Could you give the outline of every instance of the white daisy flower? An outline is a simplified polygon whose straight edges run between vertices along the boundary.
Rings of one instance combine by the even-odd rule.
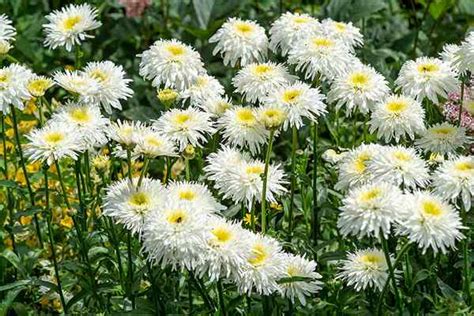
[[[227,181],[236,165],[240,165],[243,161],[250,161],[250,157],[244,153],[242,153],[233,148],[224,146],[215,153],[211,153],[206,159],[207,164],[203,169],[205,172],[208,179],[215,182],[214,187],[219,191],[225,188]]]
[[[102,105],[107,113],[112,113],[112,107],[121,110],[122,108],[120,101],[125,100],[132,96],[133,90],[129,88],[129,84],[133,81],[130,79],[125,79],[125,72],[122,66],[116,65],[110,61],[102,61],[100,62],[89,62],[86,66],[83,71],[85,75],[96,80],[98,85],[98,89],[93,91],[96,93],[86,94],[81,94],[81,96],[84,101]]]
[[[139,74],[147,80],[152,80],[153,87],[159,87],[163,85],[166,87],[182,90],[188,87],[198,75],[206,73],[199,53],[193,48],[175,39],[169,40],[162,39],[157,41],[147,50],[142,53],[141,57]]]
[[[186,109],[172,109],[164,113],[158,120],[154,121],[153,127],[177,143],[179,151],[183,151],[188,144],[199,147],[206,142],[206,135],[212,135],[215,131],[209,114],[192,108]]]
[[[445,44],[443,47],[442,51],[439,55],[442,60],[450,65],[452,68],[461,73],[463,72],[462,70],[457,68],[457,57],[460,50],[460,45],[452,44]]]
[[[155,158],[161,156],[170,157],[177,156],[176,148],[174,143],[169,139],[158,132],[149,127],[148,127],[136,133],[134,142],[137,144],[134,148],[134,155],[142,155],[146,157]]]
[[[142,132],[145,128],[144,124],[138,121],[123,121],[119,120],[113,123],[109,126],[108,135],[109,138],[126,147],[132,147],[136,145],[136,142]]]
[[[235,281],[240,293],[250,295],[254,289],[259,295],[268,295],[279,290],[279,286],[277,282],[285,272],[283,262],[284,258],[280,244],[273,238],[258,234],[247,232],[241,239],[248,239],[247,248],[242,250],[245,252],[246,263],[242,268],[243,270],[241,274]]]
[[[4,14],[0,15],[0,41],[3,41],[8,43],[14,41],[15,39],[16,34],[17,34],[15,29],[12,25],[12,23],[8,16]]]
[[[195,182],[189,182],[183,181],[181,182],[172,182],[167,186],[166,191],[167,199],[171,201],[179,201],[181,204],[190,206],[190,207],[198,209],[204,213],[210,213],[208,214],[219,212],[226,208],[221,204],[214,198],[209,190],[205,185]]]
[[[210,99],[215,99],[220,97],[225,93],[224,88],[216,78],[207,74],[203,74],[196,77],[192,82],[187,89],[183,91],[181,95],[180,95],[182,99],[189,99],[191,106],[198,106],[203,103]]]
[[[102,115],[99,108],[97,106],[79,103],[68,102],[63,106],[59,108],[57,112],[53,114],[52,119],[70,126],[74,131],[82,137],[84,144],[87,149],[91,149],[95,147],[101,147],[107,143],[107,135],[106,137],[107,130],[110,124],[110,120]]]
[[[71,71],[67,70],[63,72],[57,72],[53,74],[54,81],[58,85],[71,93],[79,95],[86,102],[90,101],[90,96],[95,95],[99,93],[100,86],[97,80],[78,71]]]
[[[56,10],[45,17],[49,23],[43,25],[46,36],[44,43],[49,48],[54,49],[63,45],[67,51],[71,51],[73,46],[78,45],[87,38],[92,38],[94,37],[86,32],[88,32],[98,28],[103,24],[96,20],[98,14],[97,10],[86,3],[86,4],[77,5],[71,4],[65,7],[60,10]]]
[[[379,104],[374,107],[369,124],[371,133],[377,132],[377,137],[386,141],[389,142],[393,139],[398,143],[401,138],[406,137],[412,140],[414,140],[416,134],[422,133],[426,129],[425,124],[425,112],[421,104],[421,103],[410,97],[399,95],[392,95]]]
[[[360,237],[370,236],[379,237],[381,233],[387,238],[390,233],[390,230],[396,218],[400,203],[402,199],[402,194],[398,187],[385,182],[369,184],[350,190],[342,202],[341,212],[338,219],[337,225],[340,231],[343,236],[352,235]]]
[[[353,253],[349,253],[347,260],[343,260],[343,264],[337,277],[345,281],[349,286],[353,286],[357,292],[359,291],[374,287],[380,291],[382,290],[389,277],[388,265],[384,254],[380,249],[373,248],[362,250],[358,250]],[[392,257],[389,260],[394,261]]]
[[[149,213],[163,203],[165,197],[163,188],[160,181],[144,177],[139,188],[137,186],[139,178],[133,178],[133,183],[128,179],[122,179],[111,184],[107,189],[104,202],[103,211],[103,215],[110,217],[117,223],[123,224],[126,229],[130,230],[133,234],[137,233],[141,235],[147,217]]]
[[[248,148],[253,155],[259,153],[261,146],[265,144],[268,141],[269,133],[258,119],[257,110],[250,107],[237,106],[228,110],[218,119],[217,124],[223,137],[223,141],[233,146],[237,146],[241,148]]]
[[[228,110],[234,107],[234,105],[229,97],[225,96],[216,96],[218,97],[214,97],[208,98],[199,103],[197,106],[204,111],[216,117],[220,117]]]
[[[305,278],[305,280],[292,281],[280,283],[280,287],[282,296],[290,299],[294,303],[296,297],[304,307],[306,304],[306,296],[310,296],[316,293],[321,289],[323,282],[319,281],[322,277],[319,273],[315,272],[316,266],[316,262],[307,259],[301,256],[289,254],[285,254],[283,258],[284,274],[283,273],[284,278]]]
[[[446,122],[433,125],[422,133],[420,138],[416,141],[416,145],[423,149],[425,152],[429,152],[443,154],[454,152],[456,149],[461,148],[470,140],[466,135],[466,131],[464,127],[457,127]]]
[[[293,82],[296,78],[295,76],[289,74],[289,73],[285,66],[271,62],[265,62],[267,63],[250,64],[241,69],[232,80],[232,84],[236,89],[235,91],[242,94],[245,99],[249,102],[263,101],[263,100],[267,95],[272,93],[279,88],[289,83]]]
[[[328,101],[331,103],[336,102],[336,108],[339,109],[344,106],[346,107],[346,115],[350,115],[354,110],[358,110],[362,113],[365,114],[374,108],[374,105],[389,94],[390,90],[384,77],[373,69],[372,67],[360,64],[349,70],[343,75],[335,79],[331,85],[331,89],[328,94]]]
[[[268,43],[268,39],[265,33],[265,29],[255,22],[248,20],[242,20],[238,18],[229,18],[213,36],[209,40],[210,43],[218,43],[213,51],[213,55],[220,54],[223,59],[224,65],[230,65],[233,67],[237,65],[242,67],[255,62],[261,62],[267,57]]]
[[[269,31],[270,35],[270,41],[269,48],[276,53],[280,49],[283,56],[287,55],[289,50],[298,42],[309,36],[322,27],[318,21],[318,20],[305,13],[298,13],[286,12],[277,19],[272,25]]]
[[[470,211],[474,198],[474,156],[460,156],[451,160],[444,161],[436,171],[433,176],[433,182],[434,192],[446,199],[452,200],[455,204],[457,199],[460,199],[464,205],[466,211]]]
[[[323,35],[312,35],[296,43],[289,51],[288,63],[296,65],[296,71],[301,71],[305,73],[304,78],[313,80],[318,76],[331,80],[343,74],[347,66],[353,63],[355,57],[350,54],[346,45],[339,41]]]
[[[44,96],[44,95],[46,91],[47,90],[54,85],[54,81],[51,79],[45,76],[41,76],[34,74],[33,74],[28,81],[28,82],[26,86],[29,93],[34,97],[39,97]]]
[[[425,161],[421,158],[413,148],[407,148],[400,146],[393,147],[385,147],[381,148],[379,154],[374,157],[369,165],[369,170],[373,175],[374,179],[381,179],[384,181],[407,188],[413,189],[417,187],[425,187],[429,182],[429,171]]]
[[[439,104],[439,97],[444,98],[448,98],[448,93],[456,91],[459,85],[456,74],[452,69],[448,63],[436,58],[421,57],[414,60],[416,61],[411,60],[404,63],[401,69],[398,77],[395,82],[398,88],[405,94],[413,97],[421,102],[426,97],[434,103]]]
[[[264,103],[266,104],[279,106],[285,109],[287,117],[283,125],[283,130],[287,130],[290,127],[295,127],[298,129],[303,126],[303,119],[306,118],[312,122],[316,122],[318,118],[326,113],[325,95],[321,94],[318,88],[311,88],[308,84],[297,81],[295,83],[281,87],[273,93],[268,95],[268,97],[264,99]]]
[[[357,47],[361,47],[363,44],[363,36],[361,33],[359,28],[353,26],[352,22],[345,23],[343,22],[338,22],[331,19],[326,19],[322,21],[321,26],[322,30],[326,33],[331,37],[340,41],[349,47],[352,52]]]
[[[33,75],[33,73],[28,69],[21,65],[14,63],[0,69],[0,112],[6,114],[10,112],[10,105],[14,105],[17,109],[23,110],[24,106],[23,101],[32,98],[27,88],[28,82]]]
[[[79,152],[83,150],[83,143],[82,136],[69,124],[58,122],[52,122],[39,129],[35,129],[26,136],[29,142],[26,146],[25,155],[29,157],[31,161],[38,161],[45,162],[49,165],[53,164],[55,160],[59,161],[63,158],[69,157],[75,160],[77,157]]]
[[[439,197],[431,193],[425,192],[417,192],[405,198],[404,210],[406,208],[406,214],[400,221],[398,229],[398,233],[402,235],[406,235],[410,241],[417,243],[423,254],[431,247],[435,254],[440,250],[444,255],[448,250],[448,248],[455,248],[455,242],[465,237],[459,230],[464,228],[462,225],[461,219],[457,211]]]
[[[459,49],[454,52],[454,58],[453,63],[455,68],[462,74],[466,73],[466,71],[474,72],[474,32],[471,31],[466,37],[464,41],[459,45]]]
[[[347,154],[347,152],[343,152],[339,153],[337,152],[333,149],[326,149],[321,156],[323,160],[330,163],[331,164],[336,164],[342,160]]]

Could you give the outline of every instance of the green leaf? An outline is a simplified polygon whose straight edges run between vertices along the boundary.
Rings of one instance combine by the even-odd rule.
[[[122,112],[122,115],[129,119],[134,120],[144,121],[145,122],[159,117],[159,113],[157,111],[150,107],[146,106],[136,106]]]
[[[374,13],[380,11],[386,7],[386,3],[382,0],[367,0],[361,1],[355,0],[350,7],[350,14],[349,19],[353,21],[357,21],[363,18],[367,18]]]
[[[295,276],[291,277],[282,278],[276,282],[279,284],[289,283],[298,282],[308,282],[314,280],[313,278],[300,276]]]
[[[414,286],[418,283],[428,278],[430,274],[429,270],[423,269],[419,271],[418,271],[415,276],[413,282],[413,286]]]
[[[459,13],[463,14],[474,15],[474,1],[470,0],[459,0],[458,3]]]
[[[447,298],[452,299],[456,301],[462,301],[462,297],[461,296],[457,291],[452,288],[447,284],[443,282],[440,278],[437,278],[437,282],[443,296]]]
[[[11,188],[18,188],[18,184],[15,181],[11,180],[0,180],[0,187]]]
[[[434,19],[437,19],[448,10],[456,3],[455,0],[436,0],[431,2],[431,4],[429,8],[429,12]]]
[[[13,289],[19,287],[24,287],[32,283],[31,280],[19,280],[15,282],[14,282],[1,286],[0,287],[0,292]]]
[[[192,1],[194,9],[199,25],[202,29],[206,28],[209,22],[213,6],[214,6],[215,0],[194,0]]]

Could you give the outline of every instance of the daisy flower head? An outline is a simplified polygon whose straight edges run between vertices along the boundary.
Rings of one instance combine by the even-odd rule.
[[[456,66],[457,56],[460,49],[460,45],[452,44],[445,44],[443,47],[442,51],[439,55],[442,60],[447,63],[455,70],[459,72],[461,72],[457,68]]]
[[[402,146],[390,146],[381,148],[379,154],[374,157],[369,166],[369,169],[373,174],[374,179],[382,179],[395,185],[413,189],[417,187],[425,187],[429,182],[429,171],[426,163],[417,153],[414,148],[406,148]]]
[[[143,249],[147,254],[149,260],[164,267],[170,265],[175,269],[179,267],[184,267],[190,270],[194,270],[198,263],[202,261],[202,256],[205,252],[207,245],[206,239],[209,216],[198,209],[185,204],[174,201],[167,200],[167,202],[161,205],[151,212],[146,221],[143,231]]]
[[[284,282],[280,284],[280,287],[282,296],[290,299],[294,304],[296,297],[304,307],[306,304],[306,297],[315,294],[321,289],[323,282],[319,281],[322,277],[319,273],[315,272],[316,264],[313,260],[309,260],[302,256],[289,254],[285,254],[283,257],[284,278],[305,278],[305,280],[297,281],[289,280],[289,282]]]
[[[83,72],[86,76],[93,79],[97,82],[98,88],[93,94],[81,94],[81,96],[85,102],[88,102],[102,105],[107,113],[112,113],[112,107],[121,110],[122,108],[120,101],[128,99],[133,94],[133,90],[128,87],[132,80],[125,78],[125,72],[121,65],[117,65],[110,61],[102,61],[100,62],[89,62],[84,69]]]
[[[268,43],[268,39],[264,28],[254,21],[246,20],[242,20],[238,18],[229,18],[217,31],[209,40],[210,43],[217,43],[213,51],[213,55],[219,54],[223,59],[224,65],[229,65],[233,67],[238,66],[245,66],[255,62],[261,62],[267,57]]]
[[[279,290],[279,286],[277,282],[285,272],[283,262],[283,253],[280,244],[275,239],[263,235],[247,232],[242,238],[248,240],[247,246],[244,250],[246,263],[243,266],[243,270],[240,276],[235,280],[240,293],[250,295],[254,289],[259,295],[268,295]]]
[[[0,112],[7,114],[10,110],[10,104],[21,110],[24,108],[23,101],[32,98],[27,88],[28,82],[33,75],[31,71],[25,67],[18,64],[14,63],[0,69]]]
[[[273,104],[267,104],[260,105],[257,110],[257,115],[259,120],[264,127],[268,130],[273,131],[277,131],[283,124],[287,119],[287,113],[285,108],[279,105]]]
[[[360,29],[356,27],[350,22],[346,23],[342,22],[338,22],[331,19],[326,19],[322,21],[321,26],[322,30],[333,38],[337,39],[349,47],[352,52],[357,47],[361,47],[363,44],[363,36],[360,31]]]
[[[218,119],[217,124],[226,143],[235,146],[242,148],[248,148],[253,155],[259,153],[261,146],[268,141],[269,132],[265,128],[265,127],[259,120],[257,110],[250,107],[237,106],[228,110]]]
[[[233,108],[235,106],[230,98],[226,96],[217,96],[215,97],[207,98],[198,104],[197,106],[204,111],[212,115],[212,116],[219,117],[223,116],[226,111]]]
[[[63,72],[57,71],[59,72],[54,73],[53,77],[56,84],[66,90],[74,94],[79,96],[82,100],[87,102],[91,100],[91,96],[96,95],[99,93],[100,86],[98,81],[91,77],[84,74],[83,72],[67,70]]]
[[[16,29],[12,26],[12,23],[8,16],[4,14],[0,14],[0,41],[3,41],[7,43],[11,42],[15,40],[16,33]]]
[[[53,114],[52,119],[70,126],[77,134],[81,135],[85,147],[89,149],[96,147],[101,147],[107,143],[107,135],[106,137],[107,130],[110,124],[110,120],[102,115],[99,108],[97,106],[81,103],[68,102],[55,113]]]
[[[26,147],[25,154],[33,162],[38,161],[45,162],[49,165],[64,158],[68,157],[75,160],[80,152],[83,150],[83,142],[82,137],[71,125],[61,122],[52,122],[39,129],[35,129],[26,136],[29,142]]]
[[[395,82],[397,86],[402,92],[402,93],[413,97],[421,102],[425,98],[427,98],[435,104],[439,104],[439,97],[444,98],[448,98],[448,93],[456,91],[458,87],[458,82],[456,74],[448,63],[436,58],[420,57],[415,60],[411,60],[404,63],[401,69],[398,77]]]
[[[118,224],[123,224],[125,228],[129,230],[134,234],[138,233],[140,236],[145,224],[145,220],[151,211],[164,202],[164,190],[160,181],[144,177],[139,187],[137,187],[138,182],[138,178],[134,178],[132,183],[129,179],[124,179],[117,181],[109,186],[106,194],[103,209],[103,215],[110,217]]]
[[[170,157],[177,156],[176,147],[174,143],[169,139],[160,133],[156,131],[150,127],[146,127],[138,132],[135,136],[135,141],[136,145],[134,148],[134,155],[142,155],[146,157],[152,158],[161,157],[159,156]]]
[[[380,183],[368,184],[350,190],[347,195],[343,200],[343,203],[337,224],[340,231],[343,236],[352,235],[361,237],[368,236],[378,237],[381,233],[386,237],[390,234],[390,230],[395,220],[402,196],[401,191],[394,185],[384,182],[378,182]]]
[[[162,133],[167,137],[178,144],[179,151],[183,151],[188,144],[193,146],[200,147],[206,142],[206,135],[212,135],[215,131],[211,118],[208,113],[192,108],[186,109],[172,109],[164,113],[159,119],[155,121],[153,125],[156,130]]]
[[[336,164],[342,160],[345,156],[348,153],[346,152],[341,152],[339,153],[335,150],[331,148],[323,152],[322,156],[321,156],[323,160],[331,164]]]
[[[227,179],[231,176],[235,166],[240,164],[246,161],[250,161],[250,157],[244,153],[240,152],[234,148],[224,146],[216,152],[209,155],[206,159],[206,164],[204,168],[205,174],[208,179],[215,182],[214,186],[217,190],[221,191],[227,184]]]
[[[425,123],[425,112],[420,102],[411,97],[400,95],[391,95],[382,102],[375,106],[371,114],[370,125],[370,132],[372,133],[377,132],[377,137],[386,141],[389,142],[393,139],[398,143],[402,137],[406,137],[412,140],[415,138],[415,134],[421,133],[426,130]]]
[[[389,276],[388,265],[384,254],[381,250],[374,248],[368,248],[370,249],[359,250],[348,254],[347,260],[343,260],[339,273],[337,277],[345,281],[349,286],[353,286],[357,292],[368,288],[376,288],[381,292]],[[393,261],[392,255],[389,260]]]
[[[169,88],[165,88],[163,89],[158,89],[157,92],[157,97],[160,102],[165,106],[165,109],[169,109],[172,105],[179,101],[181,97],[179,91]]]
[[[466,212],[470,210],[474,199],[474,156],[459,156],[459,157],[449,160],[444,161],[436,171],[433,176],[433,182],[434,192],[443,198],[448,199],[456,203],[456,200],[460,199],[465,208]]]
[[[426,152],[445,154],[454,152],[456,149],[461,148],[470,140],[466,135],[466,130],[462,127],[457,127],[449,123],[445,122],[436,124],[427,129],[422,133],[420,138],[416,141],[416,145]]]
[[[405,216],[400,220],[398,228],[398,233],[402,235],[406,235],[409,240],[418,244],[424,254],[431,247],[435,254],[441,251],[444,255],[448,250],[448,248],[455,248],[455,242],[464,237],[460,230],[464,228],[462,225],[461,219],[457,211],[440,197],[432,193],[424,192],[417,192],[407,197],[405,207],[407,211]]]
[[[354,110],[358,110],[362,113],[365,114],[374,108],[375,103],[384,98],[389,94],[390,90],[384,77],[373,69],[372,67],[360,64],[349,70],[343,75],[335,79],[332,84],[330,92],[328,94],[328,102],[337,102],[335,107],[339,110],[342,106],[346,106],[346,115],[350,115]]]
[[[338,162],[339,176],[339,180],[335,187],[336,189],[345,190],[353,186],[356,186],[368,183],[373,179],[373,175],[368,168],[373,158],[380,154],[381,145],[375,144],[363,144],[358,147],[346,153],[342,159]]]
[[[125,147],[131,148],[136,145],[136,142],[139,137],[138,137],[142,132],[145,128],[144,124],[138,121],[126,121],[118,120],[110,125],[108,131],[108,137],[112,140]]]
[[[34,74],[29,78],[29,80],[26,86],[29,93],[34,97],[39,97],[44,96],[45,92],[54,85],[54,81],[52,79],[45,76],[41,76]]]
[[[248,102],[262,101],[267,95],[272,93],[279,88],[294,81],[296,77],[290,74],[284,65],[271,62],[266,62],[264,63],[253,63],[246,66],[238,72],[232,80],[232,84],[236,88],[236,92],[241,93]]]
[[[140,55],[141,57],[139,73],[145,80],[152,80],[153,87],[159,87],[163,85],[167,88],[174,88],[182,90],[188,87],[198,75],[206,73],[199,53],[193,48],[175,39],[167,40],[160,39],[154,43],[151,47]]]
[[[464,41],[460,44],[458,49],[454,52],[454,59],[453,63],[455,68],[459,71],[460,74],[465,74],[467,71],[474,72],[474,31],[471,31],[466,37]]]
[[[183,99],[189,99],[191,106],[198,106],[203,103],[210,99],[214,99],[220,97],[224,94],[224,88],[216,78],[207,74],[203,74],[196,77],[192,82],[187,89],[182,92],[181,97]]]
[[[321,26],[318,20],[305,13],[298,13],[286,12],[279,17],[272,25],[269,31],[270,35],[270,41],[269,48],[276,53],[280,49],[283,56],[287,55],[289,50],[299,41],[310,35],[320,28]]]
[[[208,188],[204,184],[193,182],[181,181],[183,182],[172,182],[168,185],[166,189],[166,193],[167,199],[174,201],[178,201],[182,204],[190,205],[190,207],[199,209],[202,213],[210,213],[208,214],[219,212],[226,208],[216,200],[212,195]]]
[[[298,129],[303,126],[303,119],[306,118],[312,122],[316,122],[318,118],[326,113],[325,96],[320,92],[318,88],[311,88],[308,84],[297,81],[292,84],[286,85],[278,89],[264,100],[264,104],[275,105],[282,107],[285,110],[287,117],[283,124],[283,130],[286,130],[290,127],[294,127]]]
[[[45,17],[48,21],[48,23],[43,25],[46,36],[44,43],[49,48],[54,49],[58,47],[64,46],[67,51],[71,51],[74,45],[78,45],[87,38],[94,38],[88,32],[98,28],[102,25],[101,22],[96,20],[98,14],[97,10],[86,3],[86,4],[77,5],[71,4],[59,10],[55,10]]]
[[[354,56],[351,55],[347,47],[340,41],[325,35],[316,34],[316,35],[309,36],[298,42],[289,51],[288,63],[296,65],[296,71],[301,71],[305,73],[305,79],[309,79],[313,80],[318,76],[331,80],[338,76],[342,75],[348,65],[354,62]]]

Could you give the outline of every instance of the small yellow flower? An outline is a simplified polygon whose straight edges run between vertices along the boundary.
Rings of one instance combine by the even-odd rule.
[[[276,202],[271,202],[270,204],[270,208],[277,212],[281,212],[283,210],[283,206],[280,204]]]
[[[67,65],[63,68],[66,70],[73,71],[75,70],[75,67],[72,65]]]
[[[251,215],[250,213],[246,213],[244,218],[243,220],[246,225],[251,225]]]
[[[99,171],[101,171],[108,170],[110,166],[110,160],[108,156],[104,155],[98,155],[92,159],[92,164],[95,169]]]
[[[166,108],[168,108],[175,103],[179,96],[179,93],[175,90],[167,88],[165,89],[161,89],[157,91],[157,98],[158,98],[160,102],[164,104]]]
[[[21,216],[20,219],[20,223],[25,226],[25,225],[29,225],[30,224],[32,220],[32,216]]]
[[[60,225],[63,227],[70,229],[72,228],[74,223],[73,222],[72,217],[71,217],[67,215],[63,217],[60,222]]]
[[[7,249],[12,250],[13,248],[12,240],[10,238],[6,238],[4,241],[4,244]]]
[[[37,109],[37,108],[34,97],[25,103],[25,107],[23,111],[24,113],[29,115],[33,115]]]
[[[195,155],[195,147],[189,144],[184,148],[183,154],[184,158],[190,160],[194,159]]]
[[[53,81],[50,79],[46,77],[42,76],[36,76],[28,82],[27,87],[27,88],[32,96],[36,97],[40,97],[44,95],[47,89],[48,89],[53,85]]]

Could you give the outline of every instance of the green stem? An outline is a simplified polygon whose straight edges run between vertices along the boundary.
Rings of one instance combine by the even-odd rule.
[[[130,183],[133,183],[132,176],[132,167],[131,152],[130,148],[127,148],[126,153],[127,151],[127,172]]]
[[[317,153],[318,133],[318,126],[316,122],[313,125],[314,130],[313,139],[313,173],[312,182],[313,204],[312,227],[312,238],[316,245],[319,235],[319,215],[317,201],[318,197],[317,184],[317,173],[318,157]]]
[[[185,173],[186,181],[190,181],[191,177],[190,168],[190,163],[189,159],[185,159],[187,158],[183,159],[185,160]]]
[[[84,153],[84,159],[85,173],[86,183],[85,190],[87,187],[87,192],[91,193],[92,187],[92,183],[90,173],[90,165],[89,156],[89,152],[87,149]]]
[[[225,303],[224,293],[222,283],[220,279],[217,283],[218,295],[219,297],[220,313],[221,316],[227,316],[227,313]]]
[[[472,299],[470,291],[470,285],[471,281],[470,272],[470,261],[469,238],[469,232],[467,232],[465,238],[462,243],[463,261],[463,287],[464,293],[466,297],[466,303],[470,307]],[[461,206],[461,217],[464,224],[468,227],[467,220],[467,213],[463,201],[460,202]]]
[[[272,149],[274,134],[274,130],[270,130],[269,140],[265,160],[265,164],[263,176],[262,182],[263,181],[262,197],[261,204],[261,229],[263,234],[267,233],[266,232],[266,220],[267,222],[266,213],[266,198],[267,188],[268,172],[270,160]]]
[[[82,65],[81,64],[82,53],[81,50],[80,45],[75,45],[75,68],[76,70],[81,68]]]
[[[146,157],[144,159],[144,164],[142,169],[140,175],[137,186],[137,190],[139,189],[142,183],[144,177],[148,169],[150,159]]]
[[[30,199],[31,206],[34,208],[35,206],[35,199],[30,180],[29,179],[23,154],[18,128],[18,124],[16,116],[16,111],[15,106],[11,105],[12,118],[13,124],[14,134],[16,142],[16,146],[19,158],[20,158],[20,162],[23,173],[24,174]],[[37,214],[35,212],[34,216],[34,220],[36,231],[37,237],[41,248],[43,248],[43,242],[41,234],[39,222]]]
[[[128,266],[129,287],[129,297],[132,303],[132,308],[135,308],[135,299],[133,291],[133,287],[134,275],[133,268],[132,247],[132,238],[131,231],[127,229],[127,246]]]
[[[391,260],[387,241],[382,232],[380,235],[383,250],[387,264],[389,272],[389,279],[391,279],[393,288],[395,295],[395,299],[398,310],[400,315],[403,315],[403,310],[402,308],[400,295],[396,281],[395,275],[394,272],[394,268]]]
[[[170,178],[172,166],[172,162],[170,157],[165,157],[166,169],[166,173],[164,183],[167,184],[168,184]]]
[[[290,197],[290,201],[288,219],[288,239],[290,242],[292,237],[293,231],[293,216],[294,202],[294,198],[296,187],[296,152],[298,145],[298,137],[297,130],[295,126],[293,126],[292,131],[292,139],[291,162],[291,176]]]
[[[250,224],[252,232],[256,232],[256,226],[255,209],[255,198],[253,198],[251,203],[250,206],[251,226]]]
[[[195,287],[198,291],[203,299],[204,302],[207,307],[210,311],[214,311],[215,309],[214,304],[212,300],[208,294],[205,288],[202,284],[202,281],[198,280],[194,275],[192,271],[189,271],[189,276],[192,282],[194,283]]]

